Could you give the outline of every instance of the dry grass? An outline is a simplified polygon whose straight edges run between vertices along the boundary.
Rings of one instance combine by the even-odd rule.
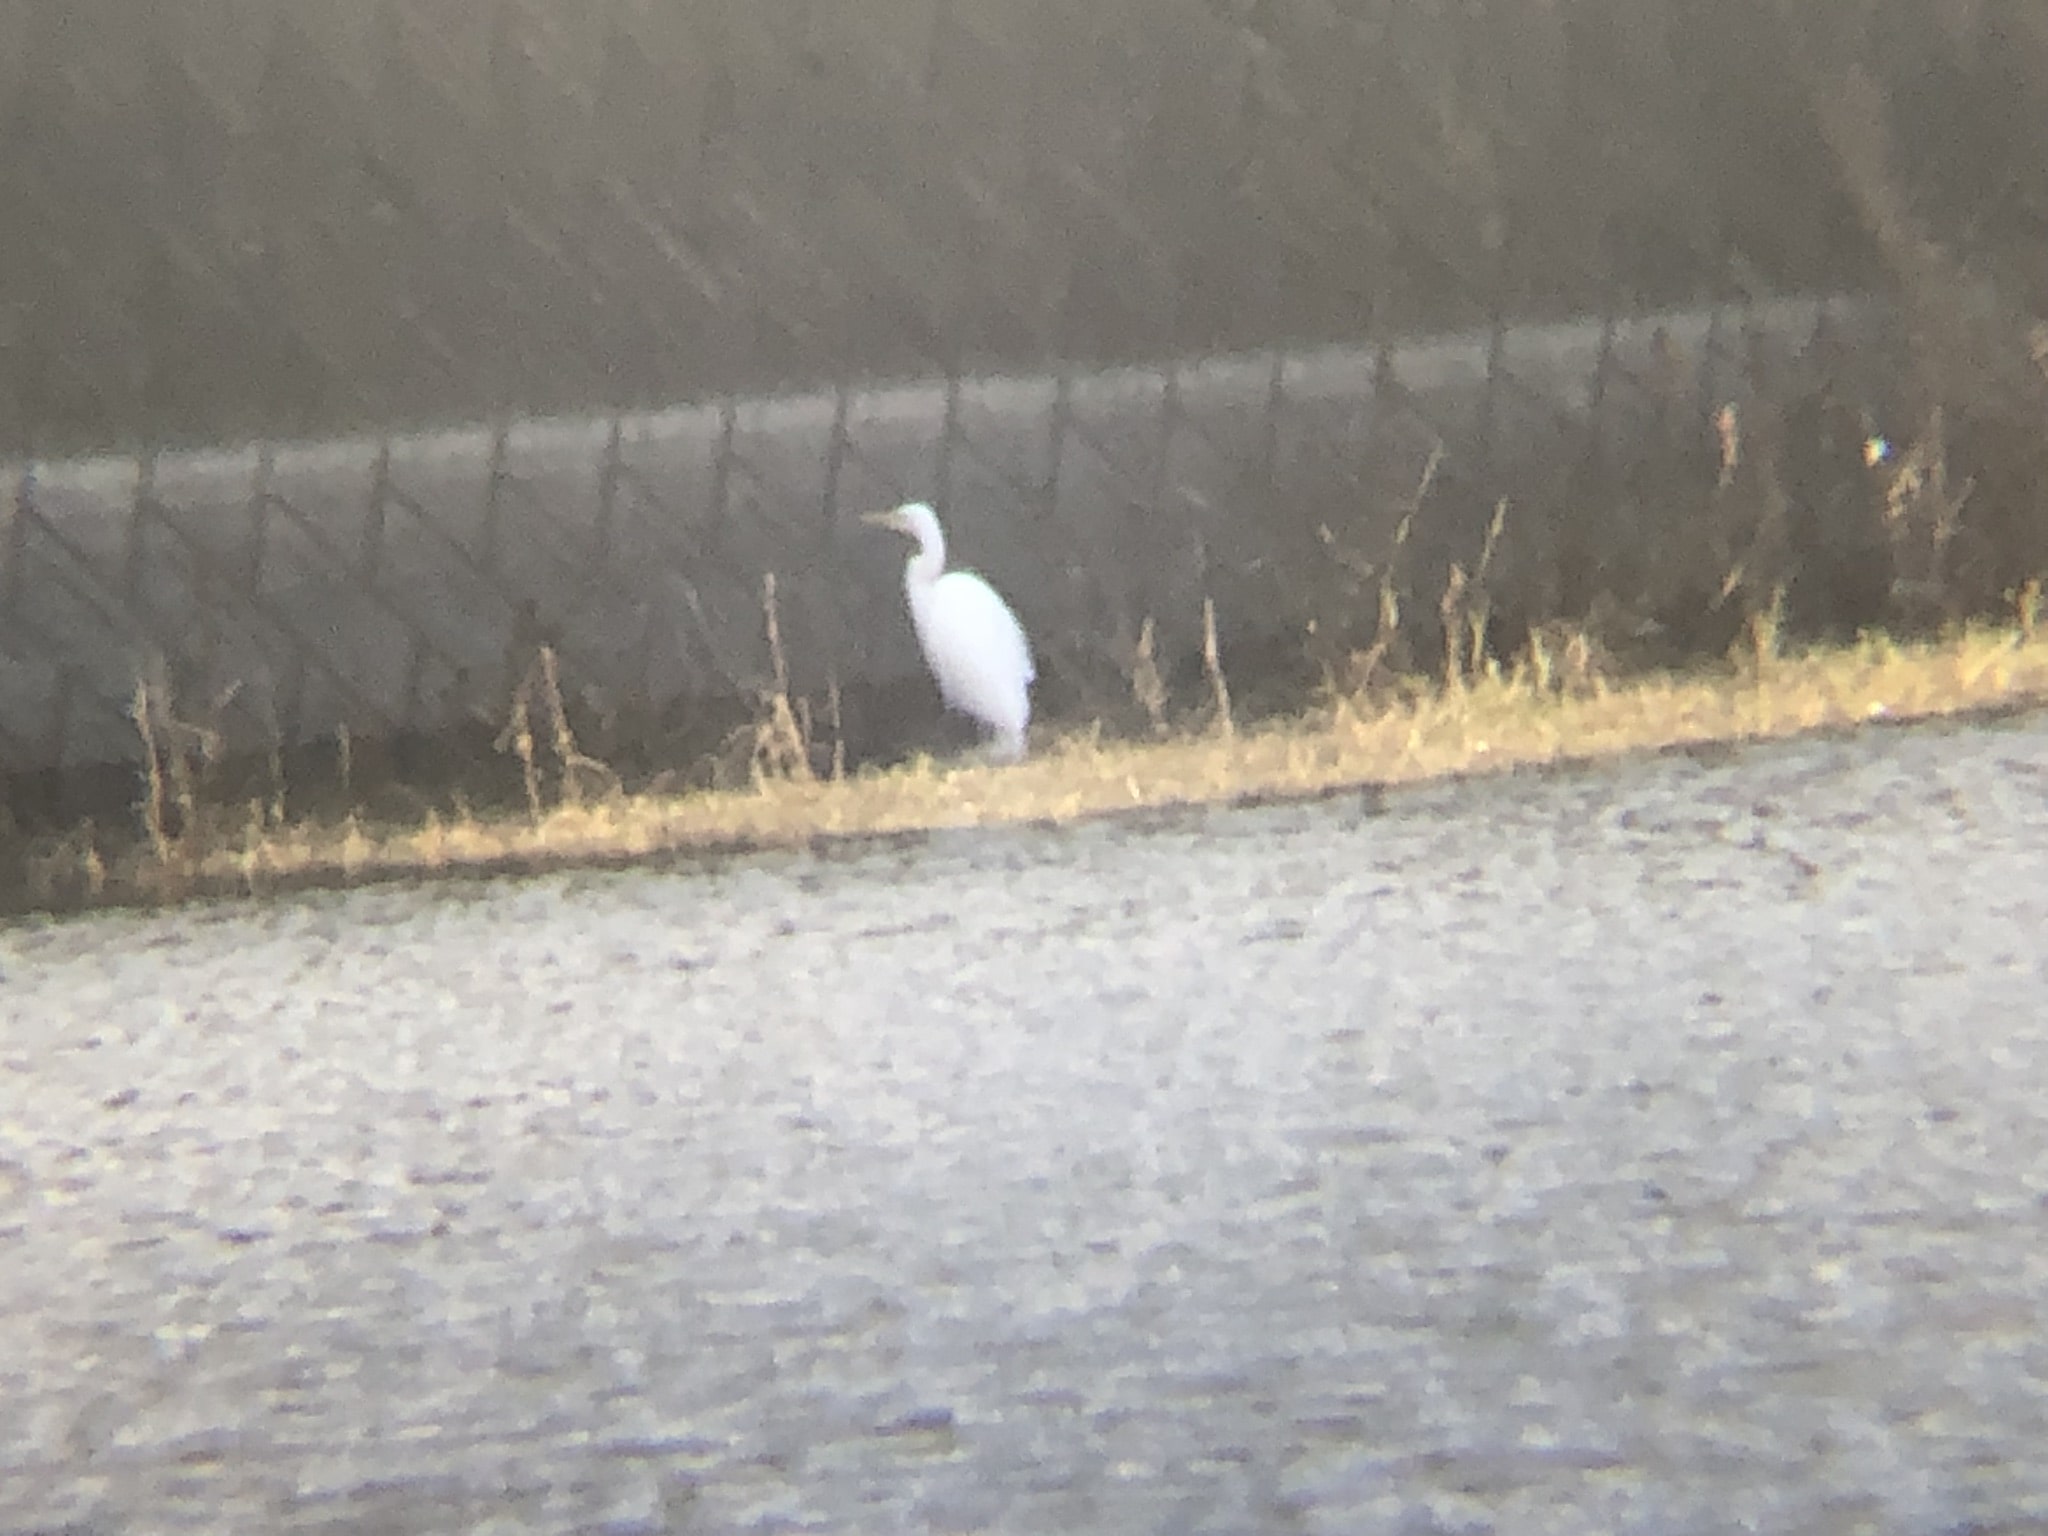
[[[427,816],[418,826],[367,825],[354,814],[339,822],[276,824],[256,802],[245,818],[225,816],[173,839],[154,818],[147,833],[115,849],[89,833],[54,840],[27,860],[29,907],[78,908],[467,872],[498,872],[623,863],[664,853],[792,847],[833,839],[977,825],[1066,823],[1135,809],[1306,797],[1353,785],[1390,785],[1700,743],[1768,738],[1852,725],[2018,707],[2048,700],[2048,636],[2037,630],[2038,594],[2029,587],[2013,628],[1962,630],[1938,641],[1904,646],[1873,637],[1851,647],[1782,657],[1767,623],[1759,623],[1737,655],[1714,669],[1620,681],[1563,675],[1539,656],[1507,673],[1491,667],[1388,700],[1349,696],[1294,720],[1251,729],[1232,726],[1217,667],[1218,710],[1208,731],[1164,740],[1109,742],[1090,732],[1053,741],[1021,766],[916,762],[834,781],[776,765],[807,764],[806,750],[759,755],[751,788],[684,794],[592,792],[577,783],[580,755],[560,728],[565,767],[555,804],[541,805],[531,744],[522,756],[536,790],[526,814]],[[766,716],[778,737],[797,730],[786,704]]]

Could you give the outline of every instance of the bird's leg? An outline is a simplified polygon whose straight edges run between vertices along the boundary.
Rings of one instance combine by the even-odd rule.
[[[1011,764],[1022,761],[1027,754],[1027,741],[1024,733],[998,732],[984,739],[982,754],[987,761],[996,764]]]

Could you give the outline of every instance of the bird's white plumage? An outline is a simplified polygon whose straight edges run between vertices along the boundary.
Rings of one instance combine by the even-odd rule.
[[[1035,667],[1023,628],[1001,596],[980,576],[968,571],[945,571],[945,538],[931,506],[911,503],[869,519],[916,539],[920,548],[906,563],[904,585],[913,626],[928,666],[947,705],[979,722],[990,734],[995,752],[1012,760],[1024,756],[1030,712],[1030,686],[1035,680]]]

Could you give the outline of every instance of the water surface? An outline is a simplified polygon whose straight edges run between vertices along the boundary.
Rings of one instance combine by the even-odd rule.
[[[351,894],[0,928],[0,1529],[755,1530],[1932,1532],[2048,1521],[2048,945],[2048,718],[1929,727],[1124,827],[957,835],[827,857]]]

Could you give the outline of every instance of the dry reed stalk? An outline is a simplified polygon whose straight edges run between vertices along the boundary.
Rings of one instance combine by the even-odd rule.
[[[764,618],[766,638],[770,653],[772,672],[777,693],[787,697],[789,678],[786,657],[780,632],[776,574],[772,571],[764,573],[763,585]]]
[[[1353,649],[1346,657],[1324,656],[1321,662],[1327,693],[1340,696],[1371,691],[1372,682],[1397,643],[1400,614],[1398,595],[1394,590],[1399,556],[1447,458],[1443,440],[1434,439],[1414,489],[1401,505],[1402,514],[1384,562],[1370,563],[1344,547],[1327,525],[1318,525],[1318,538],[1348,580],[1349,594],[1356,597],[1377,577],[1378,611],[1374,640],[1363,654]],[[1312,639],[1320,632],[1320,621],[1311,617],[1306,629]],[[1341,636],[1350,633],[1345,625],[1334,626]]]
[[[1401,621],[1400,603],[1395,581],[1399,553],[1409,539],[1414,516],[1412,512],[1403,517],[1397,526],[1388,558],[1383,567],[1378,597],[1378,617],[1374,639],[1362,657],[1355,657],[1348,692],[1364,695],[1372,693],[1379,672],[1386,662],[1398,640]],[[1425,484],[1434,474],[1438,455],[1434,453],[1425,475]]]
[[[1156,661],[1154,620],[1148,615],[1143,621],[1127,672],[1133,698],[1145,712],[1154,736],[1163,737],[1169,732],[1166,710],[1168,695]]]
[[[521,763],[524,789],[531,821],[537,825],[544,815],[529,704],[529,697],[533,682],[533,669],[529,668],[517,686],[510,704],[507,725],[494,742],[494,748],[501,752],[510,750]]]
[[[543,696],[549,712],[552,743],[561,772],[558,800],[562,805],[581,806],[594,788],[596,798],[616,798],[623,793],[623,781],[608,764],[581,751],[569,722],[560,684],[558,661],[552,645],[540,645],[536,659]]]
[[[89,818],[83,825],[78,863],[89,895],[96,900],[103,895],[107,882],[107,864],[97,845],[96,824]]]
[[[169,754],[169,776],[173,798],[178,807],[180,815],[180,841],[188,841],[195,837],[200,827],[199,813],[192,756],[174,744]]]
[[[1210,682],[1215,713],[1213,729],[1225,739],[1234,736],[1235,728],[1230,696],[1220,657],[1213,599],[1205,595],[1203,602],[1203,657],[1205,672]]]
[[[429,870],[439,870],[447,867],[449,839],[447,828],[438,812],[430,807],[425,813],[416,841],[423,865]]]
[[[1767,607],[1750,614],[1747,627],[1750,652],[1747,659],[1757,675],[1761,675],[1780,656],[1785,592],[1784,585],[1773,588],[1772,600]]]
[[[1439,601],[1439,616],[1444,638],[1443,685],[1447,692],[1454,693],[1462,690],[1465,683],[1464,648],[1460,641],[1466,607],[1467,575],[1461,563],[1453,561],[1448,570],[1444,592]]]
[[[98,846],[96,821],[88,817],[77,827],[57,838],[45,851],[31,853],[23,861],[23,887],[29,894],[31,907],[52,907],[77,901],[72,891],[82,891],[86,905],[100,900],[109,882],[109,866]]]
[[[1909,615],[1956,618],[1948,555],[1960,528],[1963,509],[1975,486],[1967,478],[1959,488],[1951,486],[1948,468],[1945,413],[1939,404],[1930,408],[1925,429],[1897,461],[1884,488],[1884,523],[1891,548],[1894,577],[1891,594]]]
[[[1531,632],[1525,654],[1528,684],[1535,694],[1582,698],[1598,697],[1607,691],[1612,658],[1607,649],[1587,627],[1560,620],[1541,625]]]
[[[2015,621],[2023,642],[2031,644],[2036,638],[2043,606],[2043,587],[2040,577],[2032,577],[2023,583],[2014,595]]]
[[[767,572],[763,579],[765,625],[774,687],[762,697],[763,718],[755,726],[750,768],[755,785],[761,787],[774,780],[812,781],[808,736],[792,705],[789,692],[789,674],[780,629],[775,573]]]
[[[1486,667],[1486,648],[1491,618],[1490,580],[1492,567],[1504,533],[1510,505],[1506,497],[1498,499],[1494,515],[1490,522],[1473,579],[1472,589],[1475,595],[1465,614],[1468,646],[1467,672],[1476,678]]]
[[[248,815],[245,823],[241,856],[241,875],[245,893],[252,896],[259,892],[259,877],[264,859],[266,823],[264,804],[260,798],[252,798],[248,803]]]
[[[262,709],[266,735],[266,764],[271,792],[267,810],[270,826],[283,826],[287,811],[287,798],[281,726],[277,718],[274,703],[266,687],[262,697]]]
[[[539,669],[544,701],[548,706],[553,744],[558,760],[564,767],[580,756],[568,722],[560,687],[558,665],[552,646],[539,646],[536,663]],[[558,798],[573,805],[581,796],[570,775],[564,772]]]
[[[1736,405],[1732,402],[1721,405],[1714,418],[1719,454],[1718,491],[1725,494],[1732,488],[1742,461],[1742,443],[1740,417]]]
[[[1353,654],[1345,691],[1362,695],[1372,693],[1379,672],[1386,667],[1400,637],[1401,611],[1396,583],[1400,556],[1410,538],[1414,524],[1432,491],[1446,456],[1445,443],[1435,438],[1413,491],[1408,498],[1380,571],[1377,618],[1374,638],[1363,655]]]
[[[1528,685],[1537,695],[1547,695],[1552,691],[1554,684],[1554,668],[1549,646],[1548,633],[1550,625],[1534,627],[1528,637],[1525,654]]]
[[[828,672],[827,705],[832,734],[831,778],[835,783],[845,778],[845,745],[841,691],[835,668]]]
[[[340,845],[340,863],[345,876],[352,879],[359,870],[364,867],[374,851],[374,845],[365,833],[358,813],[352,809],[347,813]]]
[[[153,723],[150,694],[147,681],[138,676],[130,714],[140,736],[145,762],[144,796],[140,807],[146,835],[158,864],[169,864],[172,854],[164,813],[166,787],[162,763]]]
[[[1404,521],[1419,514],[1432,489],[1446,455],[1444,440],[1440,438],[1434,441],[1415,490],[1409,500]]]

